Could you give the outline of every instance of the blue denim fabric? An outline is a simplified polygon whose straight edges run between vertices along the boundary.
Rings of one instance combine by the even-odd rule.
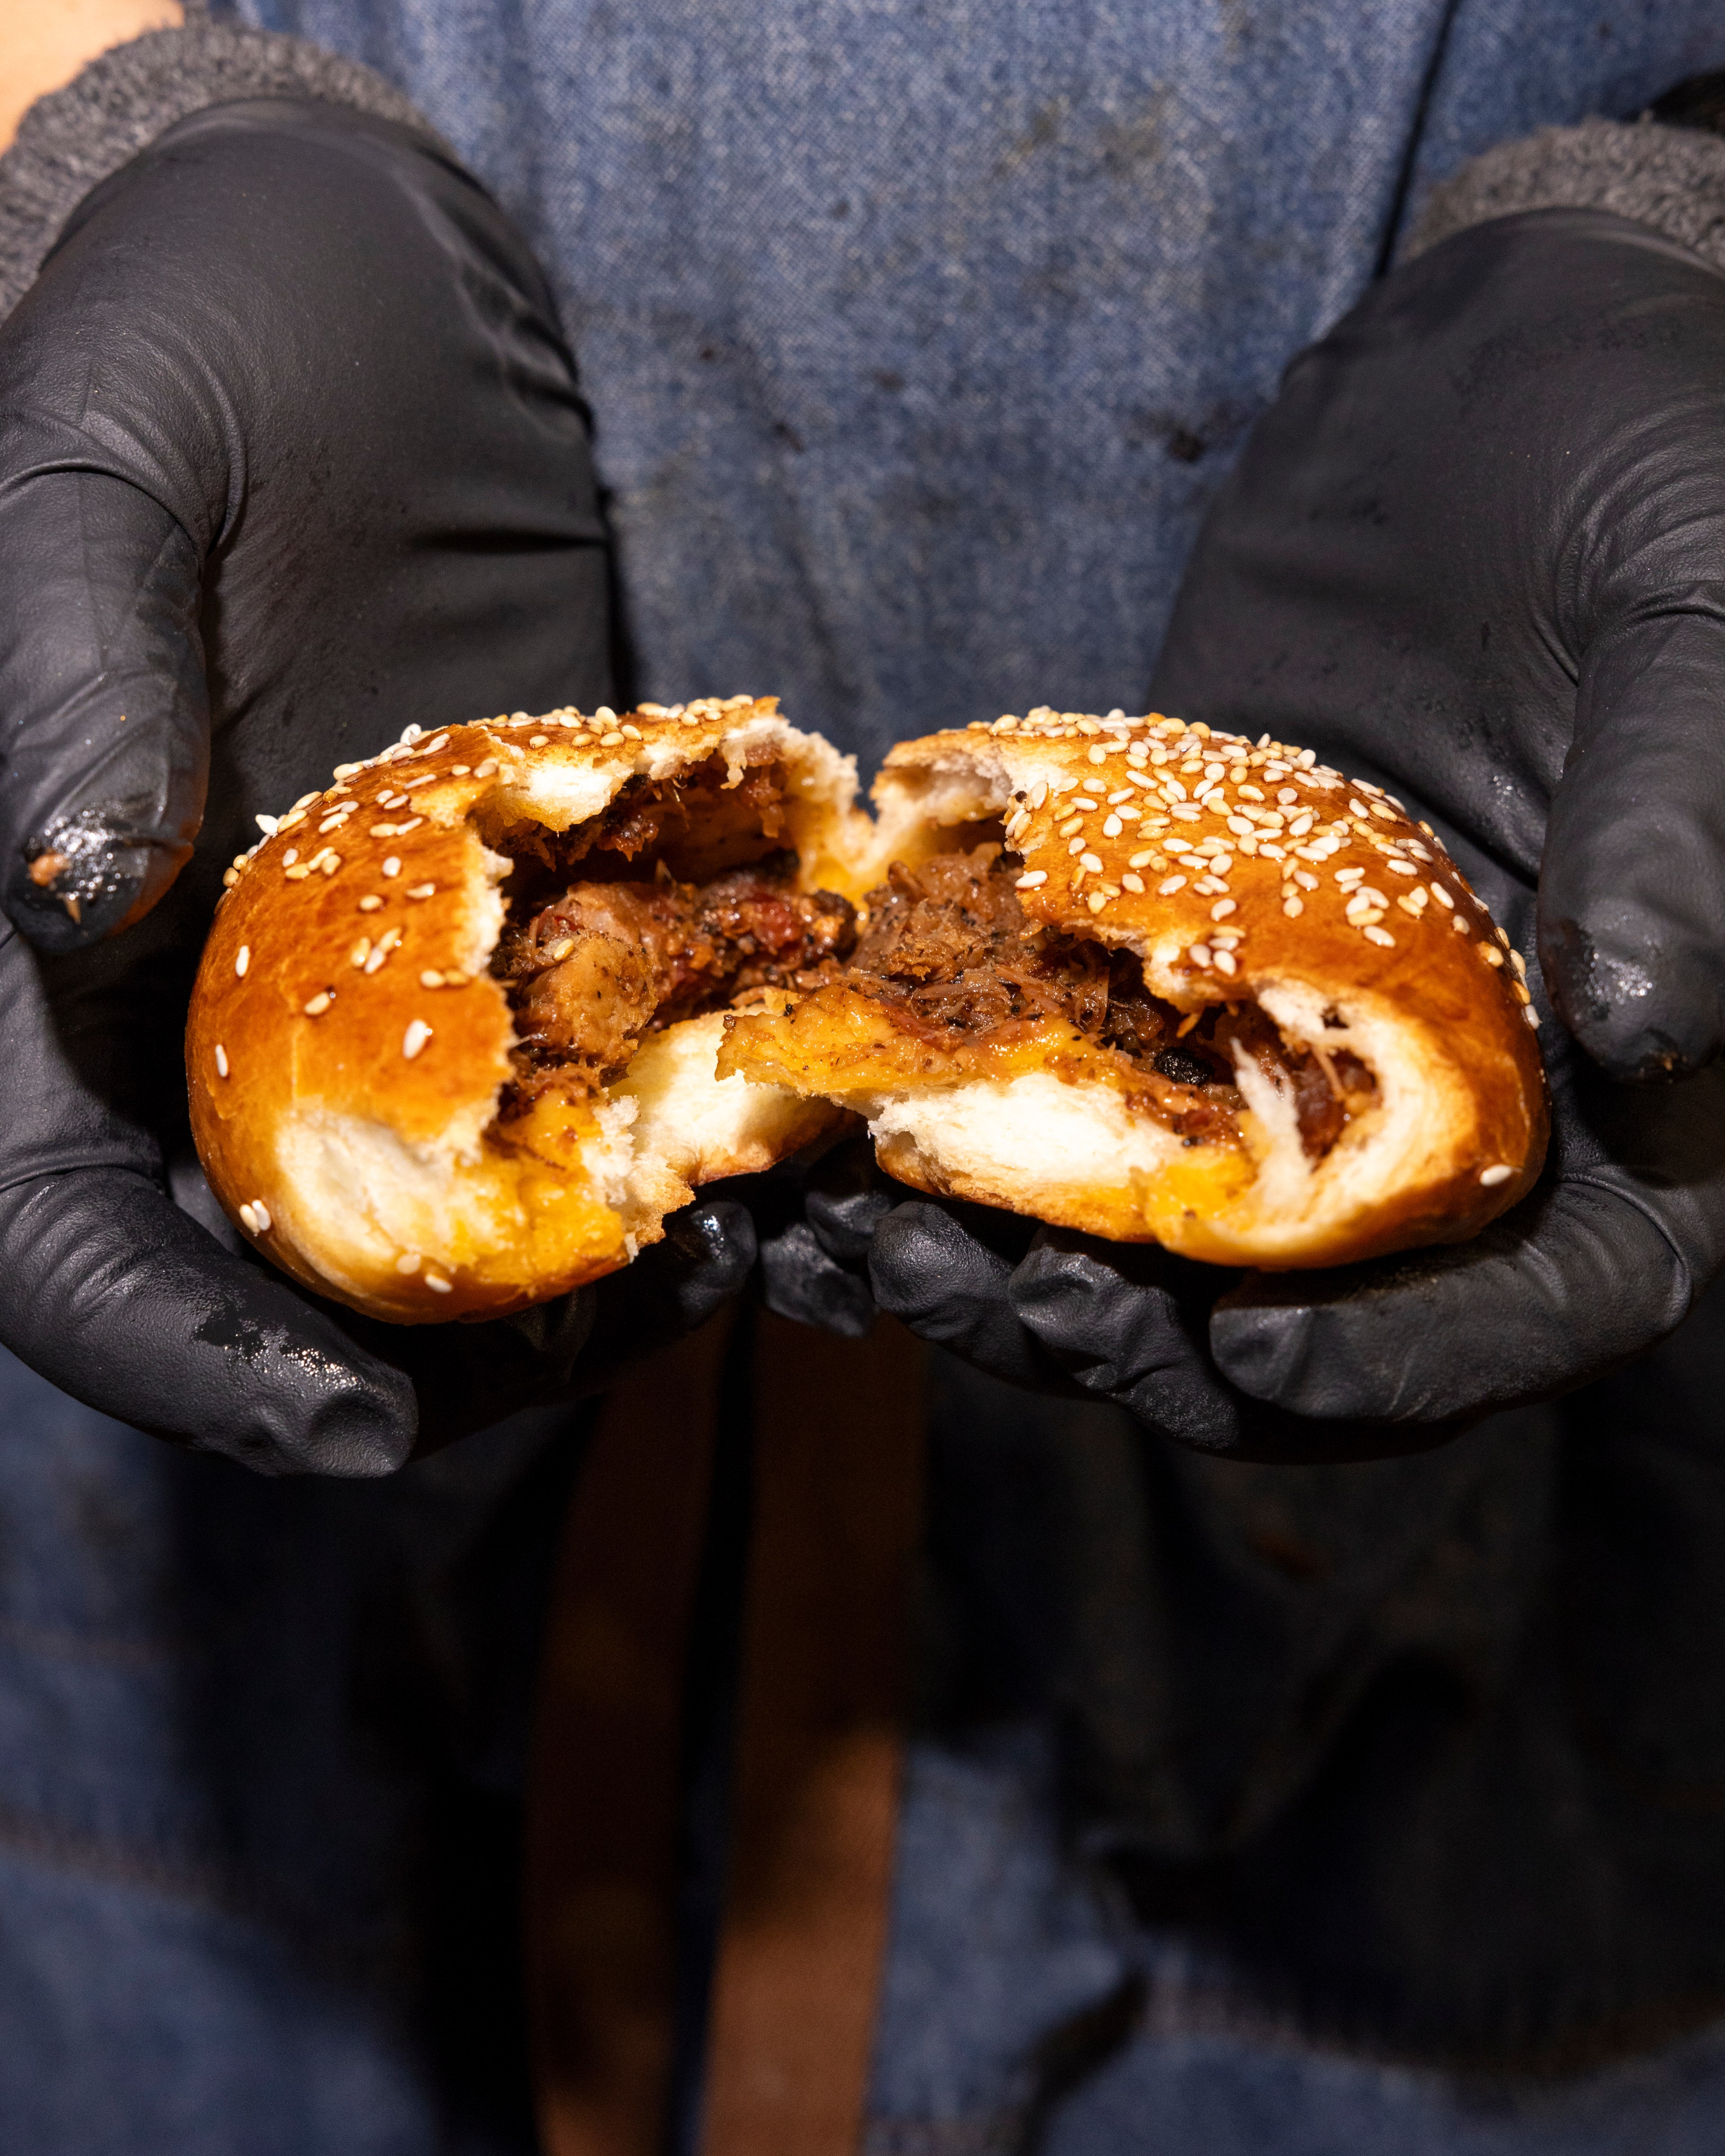
[[[224,1462],[183,1455],[69,1401],[0,1350],[0,2147],[10,2156],[521,2156],[533,2146],[522,2103],[514,1905],[525,1712],[551,1544],[578,1447],[559,1418],[524,1418],[385,1484],[264,1482]]]
[[[1057,1745],[1049,1725],[1019,1721],[993,1725],[957,1743],[922,1742],[911,1750],[901,1816],[892,1951],[883,1996],[864,2156],[1717,2156],[1725,2135],[1725,2030],[1716,2030],[1599,2071],[1546,2082],[1441,2075],[1315,2045],[1293,2025],[1241,2012],[1227,1974],[1180,1936],[1137,1929],[1105,1871],[1076,1856],[1063,1831]]]
[[[872,760],[896,737],[1036,703],[1137,707],[1199,516],[1286,360],[1355,299],[1386,248],[1411,156],[1423,182],[1505,134],[1597,110],[1633,110],[1690,71],[1725,64],[1725,22],[1711,0],[1173,0],[1122,8],[1109,0],[557,0],[527,8],[486,0],[243,0],[239,13],[368,60],[408,90],[521,222],[551,272],[594,408],[642,692],[663,697],[745,687],[781,693],[790,714]]]
[[[1124,9],[1103,0],[245,0],[237,13],[371,61],[413,95],[525,226],[553,277],[593,406],[642,696],[756,688],[870,761],[896,737],[1050,698],[1101,708],[1138,701],[1199,516],[1286,360],[1358,294],[1424,188],[1475,150],[1540,122],[1634,110],[1688,73],[1725,65],[1725,20],[1713,0],[1174,0]],[[564,1439],[544,1424],[466,1447],[386,1488],[266,1486],[105,1424],[0,1359],[0,2138],[10,2156],[486,2156],[531,2145],[516,2083],[479,2054],[511,2015],[508,1943],[484,1926],[510,1899],[521,1702]],[[1142,1974],[1154,2009],[1173,1949],[1138,1932],[1068,1846],[1042,1734],[920,1754],[911,1787],[874,2107],[881,2147],[927,2155],[1014,2145],[1037,2043]],[[1156,2023],[1140,2032],[1051,2114],[1057,2156],[1199,2147],[1221,2156],[1313,2150],[1449,2156],[1717,2147],[1717,2051],[1705,2045],[1559,2100],[1487,2117],[1446,2082],[1298,2051],[1277,2037]]]

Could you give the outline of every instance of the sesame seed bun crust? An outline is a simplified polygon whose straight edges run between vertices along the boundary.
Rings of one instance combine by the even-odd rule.
[[[1330,1058],[1343,1050],[1373,1074],[1376,1093],[1320,1160],[1306,1157],[1291,1096],[1257,1065],[1240,1061],[1238,1137],[1229,1143],[1184,1140],[1132,1105],[1122,1059],[1052,1020],[953,1052],[931,1047],[896,1028],[878,1004],[840,983],[781,1014],[732,1018],[719,1068],[838,1101],[868,1118],[881,1165],[912,1187],[999,1206],[1117,1240],[1154,1240],[1199,1260],[1273,1269],[1328,1265],[1472,1235],[1526,1194],[1541,1168],[1548,1135],[1548,1099],[1521,963],[1434,835],[1377,788],[1348,781],[1295,747],[1224,736],[1165,717],[1044,711],[899,744],[876,782],[876,868],[968,844],[993,820],[1024,865],[1016,888],[1028,923],[1135,952],[1151,993],[1189,1015],[1214,1004],[1258,1004],[1288,1045]]]
[[[754,766],[777,762],[784,771],[786,842],[797,851],[799,888],[854,890],[870,826],[854,806],[855,765],[778,716],[775,701],[742,697],[629,713],[520,715],[410,736],[365,763],[340,767],[330,788],[297,803],[232,868],[200,967],[187,1023],[187,1057],[193,1137],[217,1198],[254,1243],[305,1285],[372,1314],[408,1323],[498,1313],[578,1287],[626,1264],[703,1182],[768,1167],[844,1120],[825,1101],[715,1075],[723,1020],[716,1012],[647,1036],[619,1083],[543,1099],[503,1126],[495,1122],[516,1035],[504,986],[486,970],[505,919],[511,829],[568,831],[601,813],[631,778],[673,779],[718,754],[733,786]]]

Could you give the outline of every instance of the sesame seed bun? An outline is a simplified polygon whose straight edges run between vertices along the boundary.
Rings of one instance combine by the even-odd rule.
[[[741,697],[629,713],[519,715],[410,737],[299,802],[229,871],[190,1006],[186,1048],[193,1135],[216,1196],[255,1245],[306,1286],[371,1314],[407,1322],[494,1314],[568,1291],[626,1264],[702,1183],[767,1167],[844,1121],[842,1111],[817,1097],[715,1075],[723,1018],[710,1011],[646,1034],[620,1079],[535,1097],[529,1111],[499,1122],[517,1037],[506,986],[488,970],[504,927],[513,848],[536,833],[571,834],[601,815],[630,780],[671,781],[720,757],[727,788],[763,765],[783,774],[783,832],[800,891],[851,890],[870,827],[854,806],[854,763],[778,716],[775,701]]]
[[[1046,710],[899,744],[876,783],[875,865],[924,862],[993,829],[1015,856],[1013,881],[1026,928],[1135,956],[1147,992],[1192,1026],[1221,1005],[1268,1019],[1287,1057],[1334,1076],[1338,1065],[1364,1072],[1339,1134],[1319,1153],[1304,1142],[1287,1071],[1236,1051],[1234,1107],[1225,1128],[1194,1137],[1142,1091],[1128,1059],[1070,1024],[1041,1017],[957,1045],[906,1029],[883,1001],[841,980],[782,1012],[730,1018],[719,1070],[838,1102],[867,1118],[882,1167],[912,1187],[1004,1208],[1117,1240],[1155,1241],[1198,1260],[1265,1268],[1325,1266],[1473,1235],[1530,1188],[1545,1153],[1548,1105],[1522,965],[1434,835],[1380,791],[1320,767],[1310,752],[1219,734],[1160,716],[1099,717]]]

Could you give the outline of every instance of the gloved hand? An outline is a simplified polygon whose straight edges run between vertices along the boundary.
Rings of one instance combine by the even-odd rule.
[[[544,280],[499,209],[431,141],[408,129],[314,100],[262,100],[215,108],[177,126],[90,196],[0,336],[0,1027],[11,1072],[0,1145],[0,1339],[63,1388],[118,1418],[269,1471],[379,1474],[423,1448],[596,1378],[600,1359],[581,1351],[600,1307],[605,1365],[699,1319],[747,1273],[755,1251],[747,1216],[734,1205],[698,1207],[630,1272],[589,1295],[490,1324],[408,1329],[371,1324],[302,1294],[238,1248],[189,1158],[180,1040],[190,982],[225,865],[272,814],[401,732],[504,710],[604,701],[608,685],[607,565],[582,406]]]
[[[1266,730],[1383,785],[1433,824],[1518,946],[1538,945],[1531,973],[1557,1111],[1548,1173],[1524,1204],[1471,1245],[1321,1274],[1240,1276],[921,1201],[846,1199],[852,1246],[873,1208],[867,1263],[880,1302],[998,1373],[1026,1382],[1076,1382],[1193,1444],[1260,1459],[1336,1459],[1435,1442],[1486,1410],[1558,1393],[1615,1366],[1669,1333],[1725,1260],[1725,1071],[1712,1066],[1725,1030],[1725,470],[1717,438],[1725,385],[1725,278],[1681,247],[1607,213],[1550,211],[1476,227],[1389,276],[1321,344],[1299,359],[1211,511],[1184,583],[1150,698],[1156,707],[1255,737]],[[847,1245],[811,1203],[810,1220],[843,1263]]]

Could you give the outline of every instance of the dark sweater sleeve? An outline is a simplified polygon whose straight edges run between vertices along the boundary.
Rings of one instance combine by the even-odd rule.
[[[1702,128],[1661,124],[1650,116],[1627,123],[1593,117],[1570,126],[1548,127],[1483,152],[1432,191],[1399,253],[1407,261],[1466,228],[1517,213],[1557,208],[1605,210],[1651,227],[1725,270],[1725,138]]]
[[[6,317],[30,285],[72,213],[91,190],[178,122],[210,106],[257,97],[299,96],[340,104],[414,128],[446,148],[408,98],[373,70],[294,38],[211,21],[199,14],[179,28],[150,33],[99,55],[63,88],[39,100],[25,114],[13,146],[0,158],[0,319]]]

